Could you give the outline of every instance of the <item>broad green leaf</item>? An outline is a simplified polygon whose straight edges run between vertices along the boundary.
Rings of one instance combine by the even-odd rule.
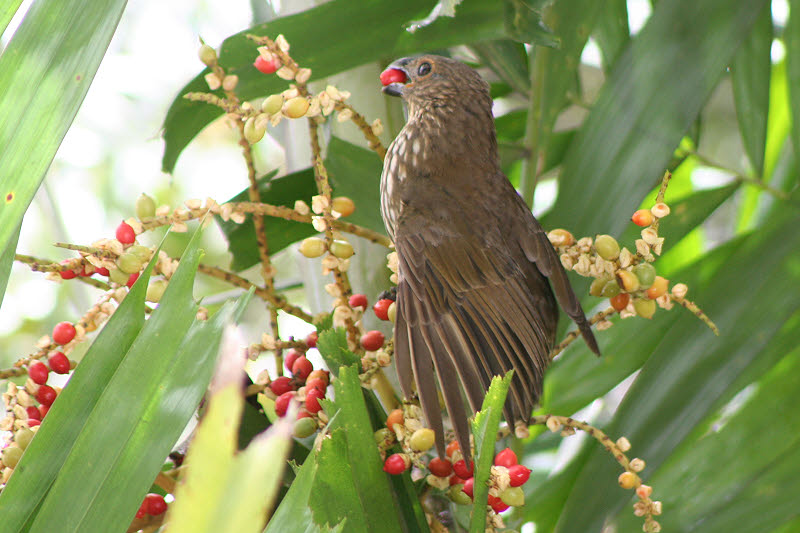
[[[789,19],[783,33],[784,42],[786,49],[787,83],[790,103],[790,118],[792,126],[791,135],[795,154],[800,154],[800,0],[789,0],[790,12]]]
[[[30,531],[108,531],[130,521],[176,440],[195,410],[206,387],[212,371],[223,326],[240,315],[247,298],[225,306],[208,321],[195,322],[196,307],[191,292],[197,265],[202,254],[197,248],[200,233],[195,233],[158,307],[118,363],[108,370],[105,359],[108,353],[100,353],[95,361],[84,360],[79,367],[86,365],[86,373],[103,371],[111,375],[82,389],[70,382],[64,391],[75,390],[73,402],[87,413],[84,423],[34,519]],[[133,289],[140,285],[145,291],[147,279],[141,277]],[[93,398],[84,396],[93,389],[98,390]]]
[[[606,0],[599,14],[593,35],[603,56],[603,67],[606,72],[610,71],[616,61],[630,40],[630,31],[628,23],[627,0]]]
[[[0,255],[0,303],[2,303],[13,263],[15,258],[15,252],[18,242],[21,225],[21,222],[14,233],[12,233],[8,242],[7,243],[5,248]]]
[[[764,377],[749,386],[735,400],[707,419],[688,436],[649,481],[667,509],[675,509],[681,512],[666,512],[661,519],[665,528],[671,531],[691,531],[702,521],[704,531],[765,531],[796,515],[795,498],[796,490],[787,490],[790,485],[768,482],[769,495],[760,496],[758,488],[780,468],[793,473],[795,479],[800,471],[800,460],[787,461],[800,442],[800,413],[794,409],[786,409],[786,399],[795,397],[800,383],[800,352],[797,348],[796,333],[800,316],[796,315],[770,344],[768,350],[776,353],[778,361]],[[625,512],[619,514],[620,530],[629,530],[634,518]],[[752,511],[756,504],[767,499],[770,512],[765,515]],[[780,423],[776,424],[773,418],[764,413],[780,413]],[[792,478],[789,483],[799,486]],[[738,526],[731,526],[737,520]]]
[[[739,128],[743,143],[755,175],[761,177],[764,166],[764,153],[766,141],[770,91],[771,49],[773,35],[771,5],[767,4],[761,8],[761,13],[747,38],[742,44],[734,57],[731,69],[733,90]]]
[[[28,529],[36,510],[44,499],[78,438],[87,431],[87,421],[107,384],[112,378],[144,324],[144,303],[147,283],[153,265],[149,264],[137,282],[101,331],[70,378],[68,385],[63,389],[25,453],[18,469],[0,495],[0,505],[3,509],[3,525],[9,531],[23,531]]]
[[[540,159],[547,157],[553,128],[557,117],[567,104],[567,95],[569,91],[579,95],[578,83],[578,71],[582,51],[596,21],[603,4],[594,0],[562,0],[552,5],[546,12],[545,20],[560,36],[561,43],[558,49],[539,47],[533,56],[531,97],[526,128],[525,145],[530,150],[530,154],[523,164],[520,185],[521,195],[528,205],[532,205]]]
[[[310,503],[312,496],[312,490],[314,478],[318,469],[316,450],[312,450],[299,470],[287,493],[268,522],[263,533],[282,533],[288,531],[296,531],[300,533],[311,533],[320,531],[319,527],[312,521]]]
[[[503,416],[503,408],[514,371],[509,371],[502,379],[498,375],[493,378],[482,404],[481,409],[476,415],[472,424],[475,452],[473,508],[470,523],[470,533],[482,533],[486,526],[486,514],[490,472],[494,457],[495,445],[500,422]]]
[[[739,45],[749,32],[766,0],[710,0],[700,3],[690,0],[676,0],[657,4],[647,24],[631,42],[618,60],[589,115],[576,136],[565,159],[556,204],[544,222],[545,227],[569,227],[575,234],[594,234],[602,227],[607,233],[618,234],[628,221],[622,218],[608,221],[608,213],[631,212],[661,176],[680,140],[694,122]]]
[[[302,200],[309,204],[311,197],[317,192],[312,169],[308,168],[276,179],[273,172],[257,180],[261,202],[293,208],[296,200]],[[231,268],[235,271],[242,271],[259,262],[259,254],[252,217],[248,216],[244,223],[238,224],[232,221],[223,221],[218,215],[216,219],[228,242],[228,248],[233,257]],[[317,233],[310,224],[286,220],[281,218],[265,216],[265,231],[270,254],[276,253],[297,241]],[[249,202],[248,190],[245,190],[228,200],[232,202]]]
[[[785,217],[770,228],[762,228],[743,239],[721,249],[721,257],[715,252],[683,274],[690,288],[690,296],[697,301],[720,328],[722,336],[716,337],[690,313],[683,312],[660,332],[661,340],[655,343],[643,367],[616,413],[607,431],[613,438],[625,434],[635,447],[636,455],[646,460],[649,468],[642,473],[645,480],[661,465],[697,424],[707,416],[716,403],[735,394],[731,387],[752,364],[757,365],[785,321],[800,309],[800,275],[793,252],[800,246],[800,235],[792,231],[799,219]],[[607,517],[616,514],[630,496],[616,487],[616,478],[619,468],[604,451],[595,450],[582,470],[563,510],[557,531],[590,531],[599,529]],[[748,273],[746,294],[732,288],[741,287],[742,272]],[[637,335],[651,343],[646,334],[650,328],[643,328]],[[628,350],[639,350],[629,341]]]
[[[329,425],[330,437],[322,440],[321,447],[316,456],[318,466],[312,490],[314,496],[310,502],[314,521],[318,524],[337,524],[347,519],[347,530],[383,532],[403,531],[397,518],[398,512],[390,495],[391,489],[386,475],[382,470],[382,462],[373,438],[373,431],[368,415],[356,366],[340,368],[338,379],[334,381],[336,418]]]
[[[523,95],[528,95],[530,91],[530,79],[528,71],[528,57],[523,44],[505,39],[477,43],[470,46],[482,63],[490,68],[500,79],[505,81],[513,90]]]
[[[380,0],[368,0],[361,2],[328,2],[297,14],[252,27],[225,40],[220,49],[220,63],[239,78],[237,93],[241,99],[247,100],[283,91],[288,83],[276,76],[265,76],[251,66],[257,54],[254,44],[246,38],[246,33],[274,37],[282,33],[291,45],[291,54],[299,64],[312,70],[312,81],[370,62],[430,51],[475,41],[502,38],[504,34],[501,7],[492,2],[468,2],[459,7],[455,18],[444,17],[412,34],[403,29],[406,23],[427,13],[431,6],[428,0],[412,0],[388,4]],[[180,90],[168,113],[164,123],[165,152],[162,161],[163,171],[172,172],[179,155],[197,133],[223,112],[219,109],[206,104],[189,102],[183,98],[184,93],[209,90],[203,78],[205,71]],[[369,28],[367,32],[360,32],[347,36],[346,28]],[[335,38],[320,40],[320,36],[340,36]],[[376,78],[376,92],[380,88]]]
[[[340,368],[347,367],[360,362],[359,358],[348,347],[346,335],[346,331],[343,327],[321,331],[318,336],[317,347],[331,373],[338,378]]]
[[[0,212],[0,249],[5,253],[14,252],[9,248],[24,215],[73,119],[79,108],[101,61],[126,4],[125,0],[38,0],[32,3],[20,25],[0,57],[0,159],[0,196],[4,200]],[[12,0],[0,13],[0,22],[9,17],[6,11],[13,12],[18,1]],[[7,279],[0,278],[4,288]]]
[[[4,6],[0,6],[0,36],[5,31],[9,23],[14,16],[22,2],[22,0],[7,0]]]
[[[187,469],[184,482],[179,486],[167,520],[170,532],[230,532],[241,533],[261,531],[267,514],[277,493],[292,440],[292,423],[286,419],[280,420],[268,430],[256,437],[244,451],[237,453],[238,427],[245,404],[241,387],[241,369],[244,361],[237,361],[237,357],[223,354],[227,368],[219,367],[218,374],[229,374],[228,384],[213,393],[208,400],[208,407],[194,436],[185,462]]]
[[[552,0],[504,0],[504,16],[506,32],[510,38],[523,43],[537,44],[554,47],[559,45],[559,40],[546,25],[542,19],[543,10],[550,4]]]

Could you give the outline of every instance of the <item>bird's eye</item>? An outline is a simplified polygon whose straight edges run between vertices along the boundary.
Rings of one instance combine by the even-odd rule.
[[[431,64],[427,62],[423,62],[418,68],[418,75],[421,76],[425,76],[430,73],[431,69],[432,69]]]

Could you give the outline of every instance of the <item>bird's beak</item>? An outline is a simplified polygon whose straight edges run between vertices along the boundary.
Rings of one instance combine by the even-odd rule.
[[[388,95],[393,96],[402,97],[405,84],[409,82],[410,76],[407,65],[411,58],[403,58],[395,61],[388,66],[386,70],[394,69],[403,72],[405,75],[405,82],[392,82],[382,88],[382,92]]]

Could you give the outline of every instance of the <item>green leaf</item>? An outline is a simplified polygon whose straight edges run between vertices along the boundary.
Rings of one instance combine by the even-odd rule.
[[[576,234],[594,234],[601,228],[609,234],[618,234],[627,223],[627,217],[608,219],[608,213],[631,212],[661,176],[681,138],[693,123],[729,63],[735,50],[748,34],[766,0],[710,0],[700,3],[690,0],[677,0],[669,2],[659,2],[645,27],[631,42],[617,61],[592,110],[576,136],[565,159],[555,207],[544,221],[544,227],[567,227]]]
[[[786,56],[789,98],[791,103],[790,111],[792,127],[791,131],[794,153],[800,155],[800,0],[789,0],[790,12],[789,19],[783,33],[786,50]]]
[[[490,68],[500,79],[505,81],[513,90],[523,95],[530,95],[530,79],[528,71],[528,57],[523,44],[506,39],[483,42],[474,44],[470,47],[476,54],[482,63]]]
[[[13,263],[15,258],[15,252],[18,242],[21,225],[21,223],[12,234],[4,249],[0,255],[0,304],[2,303]]]
[[[293,208],[296,200],[303,200],[310,204],[310,197],[317,193],[312,169],[310,168],[274,179],[274,172],[258,179],[258,186],[261,202]],[[260,260],[252,216],[248,216],[244,223],[238,224],[232,221],[224,221],[217,215],[216,220],[228,242],[228,248],[233,257],[231,269],[235,271],[242,271],[259,262]],[[313,235],[317,233],[310,224],[286,220],[278,217],[264,217],[267,243],[270,253],[274,254],[296,241]],[[249,202],[249,191],[245,190],[228,200],[232,202]]]
[[[88,419],[107,384],[111,380],[137,336],[144,322],[144,302],[147,284],[152,268],[151,264],[139,277],[145,282],[135,284],[99,334],[70,378],[69,384],[62,391],[48,413],[47,418],[28,447],[14,475],[0,494],[0,507],[4,508],[3,525],[9,531],[22,531],[28,529],[36,511],[47,494],[76,441],[86,430]]]
[[[470,523],[470,533],[483,533],[486,526],[486,512],[489,484],[490,471],[494,457],[495,445],[506,397],[514,371],[510,371],[502,378],[495,376],[483,401],[481,409],[475,416],[472,426],[475,450],[474,490],[473,507]]]
[[[779,362],[764,376],[745,389],[731,402],[709,417],[686,438],[649,481],[662,499],[665,509],[681,509],[674,513],[667,512],[660,518],[666,531],[689,531],[702,522],[704,531],[766,531],[797,515],[796,506],[792,506],[798,485],[797,477],[800,467],[795,451],[800,443],[800,411],[785,408],[786,399],[793,397],[800,386],[800,351],[797,347],[796,336],[800,315],[796,315],[770,343],[767,350],[775,353]],[[633,524],[633,517],[624,512],[619,517],[621,531],[631,529],[622,524]],[[770,512],[766,514],[755,512],[758,504],[769,506]],[[780,470],[784,470],[784,480],[777,484],[774,479]],[[778,423],[765,413],[781,413]],[[698,499],[695,495],[703,493],[703,499]]]
[[[741,385],[737,379],[753,365],[763,368],[759,359],[768,356],[768,347],[786,320],[800,309],[800,277],[793,251],[800,247],[800,235],[792,230],[798,224],[798,218],[785,216],[769,228],[762,228],[738,242],[733,242],[712,253],[681,276],[690,287],[692,296],[721,329],[722,337],[716,337],[692,314],[679,309],[670,324],[662,324],[662,331],[642,369],[617,411],[607,432],[613,437],[626,435],[635,447],[636,455],[646,460],[649,468],[643,473],[645,480],[668,458],[670,454],[719,401],[731,398],[740,389],[732,390],[733,385]],[[615,515],[630,496],[616,487],[618,466],[606,452],[597,447],[582,470],[563,510],[557,531],[599,531],[607,517]],[[739,287],[743,271],[747,273],[747,294],[758,294],[758,300],[744,297],[731,287]],[[652,343],[646,333],[653,331],[646,326],[636,335]],[[627,350],[640,350],[638,346],[629,346]],[[662,320],[658,313],[653,321]]]
[[[24,215],[77,111],[80,106],[109,43],[126,3],[125,0],[67,0],[56,2],[39,0],[32,3],[20,25],[0,57],[0,147],[0,196],[4,202],[0,214],[0,249],[5,253],[14,252],[9,248]],[[15,11],[19,1],[12,1],[0,14],[0,22],[10,17],[6,9]],[[6,279],[0,278],[1,282],[4,290]]]
[[[318,336],[317,347],[326,364],[334,376],[338,378],[340,368],[347,367],[360,362],[359,357],[352,352],[348,347],[346,335],[346,331],[343,327],[321,331]]]
[[[627,0],[606,0],[604,7],[600,12],[593,35],[602,53],[604,70],[609,72],[616,61],[630,41],[630,32],[628,22]]]
[[[381,532],[402,531],[391,496],[391,489],[386,475],[382,470],[382,462],[373,438],[373,431],[368,415],[356,366],[340,368],[338,379],[334,381],[336,418],[330,422],[330,438],[323,439],[316,457],[318,466],[312,490],[314,497],[310,502],[314,521],[318,524],[338,524],[347,518],[347,530]]]
[[[20,493],[3,492],[1,497],[21,506],[13,516],[4,516],[4,525],[10,524],[9,531],[27,530],[29,521],[31,531],[108,531],[130,521],[172,447],[195,410],[210,378],[223,325],[242,313],[247,297],[225,306],[208,321],[195,322],[196,307],[191,292],[197,265],[203,252],[197,250],[199,231],[192,239],[157,309],[142,328],[143,302],[149,270],[142,275],[126,299],[95,341],[48,415],[26,458],[32,464],[22,470],[29,476],[23,486],[30,498],[20,505]]]
[[[764,154],[767,132],[767,120],[769,108],[771,57],[771,48],[773,35],[771,5],[768,4],[761,8],[762,12],[754,24],[749,36],[742,44],[734,57],[731,69],[734,97],[740,133],[747,153],[756,176],[761,176],[764,168]]]
[[[237,357],[237,346],[235,340],[232,347],[228,341],[223,349],[222,362],[217,371],[228,382],[210,396],[203,418],[195,433],[186,460],[187,471],[183,483],[179,486],[167,520],[172,532],[257,532],[262,530],[265,518],[277,493],[285,463],[292,441],[292,423],[287,419],[281,419],[267,431],[257,436],[243,452],[237,454],[238,428],[245,403],[241,387],[243,357]]]
[[[312,450],[300,469],[286,494],[265,528],[264,533],[280,533],[292,531],[311,533],[321,530],[312,520],[310,504],[314,478],[318,469],[316,457],[318,451]]]
[[[542,19],[543,9],[550,4],[553,0],[504,0],[504,18],[506,32],[510,38],[523,43],[538,44],[546,46],[555,47],[561,44],[559,40],[545,24]]]
[[[312,69],[312,81],[370,62],[439,49],[480,40],[504,38],[502,15],[499,6],[491,2],[469,2],[459,7],[456,18],[440,18],[431,25],[412,34],[404,30],[404,24],[430,10],[430,2],[426,0],[411,0],[389,4],[379,0],[368,0],[361,2],[328,2],[300,13],[255,26],[226,39],[221,47],[220,62],[230,73],[238,75],[237,94],[243,101],[279,92],[286,88],[287,82],[275,76],[266,76],[253,69],[252,63],[257,53],[253,43],[244,37],[247,33],[274,37],[282,33],[291,45],[291,55],[301,66]],[[223,112],[210,105],[186,101],[182,96],[191,91],[209,91],[203,78],[205,70],[180,90],[168,113],[164,123],[165,152],[162,161],[163,171],[172,172],[179,155],[198,132]],[[346,28],[370,28],[368,32],[342,32]],[[320,36],[337,36],[326,40],[321,45]],[[380,88],[376,79],[376,92]]]
[[[6,29],[9,23],[14,16],[22,2],[22,0],[7,0],[6,5],[4,6],[0,6],[0,35],[2,35]]]

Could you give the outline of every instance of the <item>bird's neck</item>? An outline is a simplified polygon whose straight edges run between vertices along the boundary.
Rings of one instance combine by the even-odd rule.
[[[430,103],[424,106],[410,106],[408,121],[404,129],[410,139],[418,139],[417,151],[421,160],[425,159],[427,166],[436,161],[448,168],[467,166],[488,171],[499,170],[499,162],[494,121],[490,106],[468,106],[440,105]]]

